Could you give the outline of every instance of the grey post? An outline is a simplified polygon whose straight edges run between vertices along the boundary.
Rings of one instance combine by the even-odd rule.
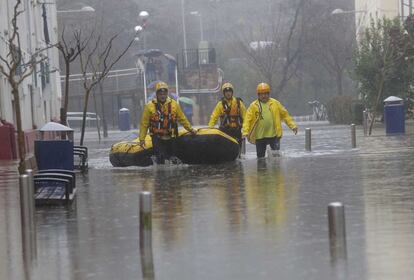
[[[26,173],[29,177],[29,184],[28,195],[29,193],[28,200],[29,211],[30,229],[31,242],[32,248],[32,252],[34,255],[34,257],[36,257],[37,247],[36,226],[35,205],[34,183],[34,171],[31,169],[26,169]]]
[[[32,221],[31,225],[31,229],[34,230],[35,228],[35,206],[34,187],[34,173],[32,169],[26,169],[26,173],[29,177],[29,204],[30,216]]]
[[[352,148],[356,148],[356,128],[355,124],[351,124],[351,136]]]
[[[140,211],[139,215],[140,219],[140,247],[141,263],[144,279],[153,279],[154,275],[153,255],[152,250],[152,207],[151,192],[144,191],[140,193],[139,203],[140,202]]]
[[[307,151],[311,151],[311,130],[310,128],[306,128],[305,131],[305,150]]]
[[[242,139],[241,154],[245,155],[246,153],[246,138],[244,138]]]
[[[25,261],[28,261],[32,255],[31,225],[32,221],[31,222],[30,218],[29,195],[30,197],[29,190],[30,186],[29,177],[26,173],[25,175],[20,175],[19,180],[20,203],[21,221],[22,246],[23,250],[23,254],[25,257]]]
[[[344,205],[340,202],[333,202],[328,205],[328,214],[329,232],[331,255],[336,258],[339,257],[346,257],[346,237],[345,216],[345,212]]]
[[[152,208],[151,193],[146,191],[140,193],[140,214],[139,212],[140,220],[140,241],[141,245],[151,244],[152,240]]]

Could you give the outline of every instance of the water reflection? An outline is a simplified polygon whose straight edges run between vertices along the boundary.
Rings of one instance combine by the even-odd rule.
[[[274,226],[282,227],[286,222],[288,216],[294,215],[293,211],[296,207],[297,201],[298,182],[295,169],[288,171],[284,165],[283,161],[277,158],[257,159],[256,173],[251,167],[244,175],[248,187],[247,190],[248,203],[247,207],[250,213],[249,217],[254,217],[260,219],[265,225],[273,227]]]
[[[158,228],[162,237],[163,242],[169,250],[175,243],[179,242],[182,236],[181,232],[184,222],[183,196],[184,180],[190,175],[178,167],[172,167],[174,171],[167,169],[167,167],[156,167],[153,177],[145,178],[143,184],[146,190],[150,190],[153,194],[154,206],[154,227]]]
[[[18,191],[18,180],[17,173],[12,171],[8,166],[1,166],[0,195],[0,219],[1,223],[0,228],[0,279],[24,279],[27,274],[24,274],[22,254],[22,244],[20,220],[19,194]]]
[[[410,279],[413,271],[412,266],[412,260],[414,256],[414,246],[413,239],[414,225],[412,209],[412,203],[414,199],[412,172],[413,168],[412,154],[403,151],[390,154],[386,160],[371,160],[367,158],[363,158],[363,172],[366,176],[363,181],[364,187],[364,206],[365,214],[366,246],[365,251],[367,258],[367,273],[371,279],[386,279],[386,275],[400,275],[399,279]],[[371,170],[377,170],[374,175]]]
[[[247,206],[245,186],[245,180],[243,174],[244,172],[242,163],[238,163],[233,167],[235,168],[228,171],[228,175],[222,182],[223,186],[222,188],[224,192],[223,198],[225,202],[227,217],[227,223],[228,223],[230,232],[234,234],[238,232],[243,229],[246,229],[247,223]]]
[[[141,193],[139,203],[140,203],[139,210],[140,208],[139,234],[140,232],[139,239],[141,266],[143,278],[149,280],[154,279],[154,265],[153,260],[152,237],[152,198],[150,192]]]

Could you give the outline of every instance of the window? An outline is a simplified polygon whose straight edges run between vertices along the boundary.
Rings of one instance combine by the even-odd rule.
[[[412,14],[413,14],[414,10],[414,0],[401,0],[401,16],[403,20],[408,16]]]

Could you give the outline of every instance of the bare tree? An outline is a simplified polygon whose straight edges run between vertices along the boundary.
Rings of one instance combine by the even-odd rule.
[[[73,39],[68,42],[65,37],[65,27],[63,27],[61,38],[56,47],[61,52],[65,65],[65,78],[64,97],[64,101],[63,108],[61,108],[60,115],[61,124],[67,125],[67,114],[69,99],[69,87],[70,67],[72,62],[76,60],[76,59],[86,47],[91,37],[90,35],[87,39],[82,39],[81,33],[80,29],[73,31]]]
[[[25,160],[26,154],[24,134],[22,127],[22,119],[20,103],[20,91],[19,89],[24,80],[32,75],[36,68],[36,65],[48,59],[43,53],[47,49],[54,47],[54,45],[49,45],[25,56],[22,49],[18,24],[18,19],[21,14],[25,12],[24,10],[20,8],[21,0],[16,0],[13,10],[11,22],[11,32],[8,37],[6,44],[8,47],[6,56],[4,57],[0,55],[0,73],[6,77],[11,87],[14,100],[14,107],[16,115],[17,137],[18,141],[19,163],[19,173],[22,174],[25,172]]]
[[[80,65],[82,76],[82,84],[85,91],[82,126],[81,133],[80,145],[83,145],[84,139],[86,119],[89,97],[92,91],[100,82],[104,80],[112,68],[126,53],[134,41],[132,39],[123,50],[117,55],[113,56],[112,50],[114,41],[118,35],[112,36],[107,43],[102,42],[102,36],[100,35],[96,37],[92,34],[91,42],[93,42],[92,46],[89,45],[84,51],[80,51]],[[79,38],[80,34],[76,35],[78,44],[77,48],[80,50],[83,46],[79,43],[83,41]],[[105,46],[104,47],[100,49],[101,46]]]
[[[272,92],[276,98],[279,98],[285,89],[289,81],[295,76],[303,50],[304,42],[304,33],[303,24],[301,21],[301,14],[306,1],[301,0],[295,5],[293,15],[289,14],[286,10],[281,9],[277,15],[274,15],[259,27],[257,31],[251,32],[250,36],[243,36],[236,39],[237,47],[245,54],[250,65],[257,69],[260,74],[274,89]]]
[[[315,26],[313,34],[314,34],[316,40],[314,40],[313,49],[314,58],[330,73],[332,73],[335,79],[337,90],[337,95],[343,95],[344,91],[343,89],[344,77],[346,73],[346,69],[351,65],[353,47],[356,42],[355,37],[355,31],[353,27],[353,16],[345,15],[331,15],[330,10],[321,15],[322,21]],[[326,16],[328,12],[330,16]]]

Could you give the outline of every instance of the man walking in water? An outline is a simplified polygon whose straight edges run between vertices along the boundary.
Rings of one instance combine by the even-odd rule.
[[[243,137],[247,138],[251,143],[256,144],[256,149],[257,157],[261,158],[265,157],[266,148],[269,144],[273,155],[279,155],[280,141],[283,133],[282,128],[282,122],[283,120],[296,136],[298,130],[297,126],[283,105],[278,101],[276,99],[270,98],[270,86],[266,83],[258,83],[257,90],[258,99],[252,102],[247,110],[243,124],[242,133]]]

